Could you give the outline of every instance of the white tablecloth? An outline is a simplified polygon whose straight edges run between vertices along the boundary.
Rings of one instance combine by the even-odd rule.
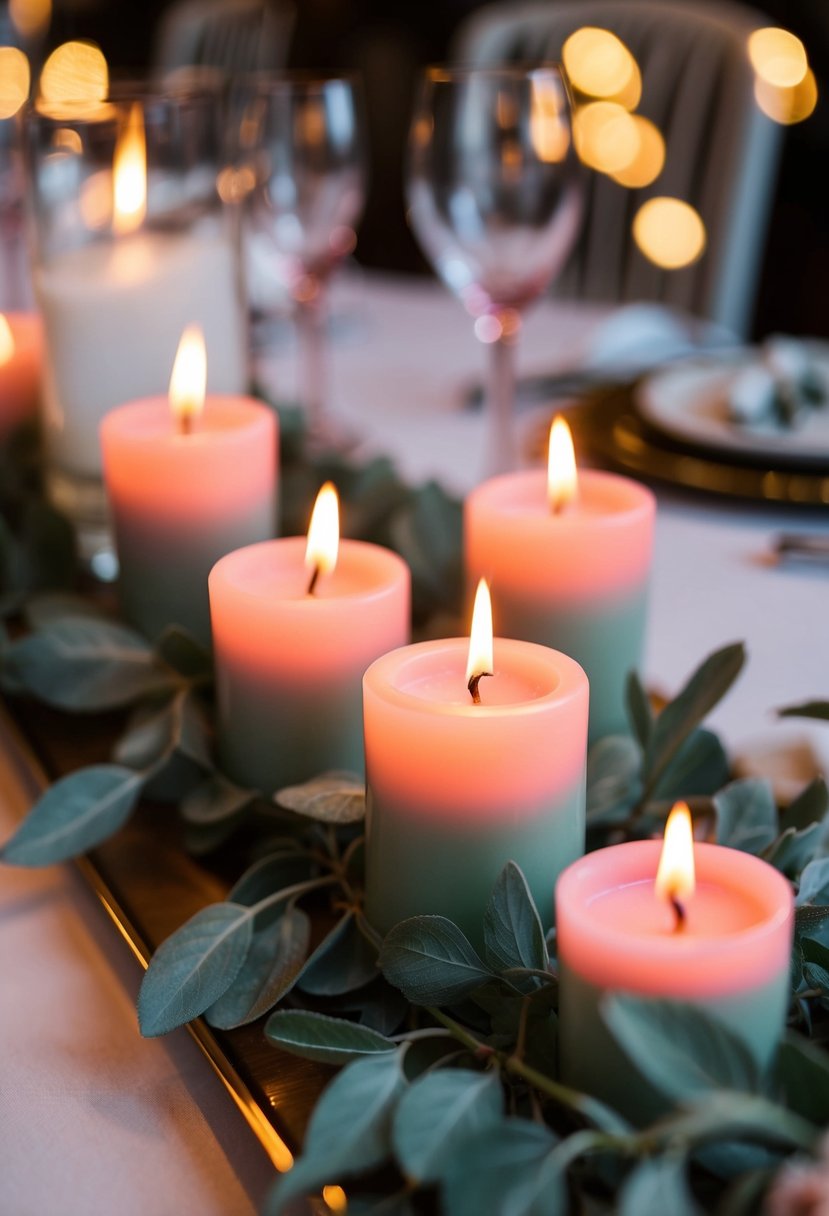
[[[69,1216],[118,1211],[119,1216],[245,1216],[259,1207],[272,1167],[185,1031],[164,1041],[144,1042],[138,1035],[133,1008],[140,970],[71,868],[34,873],[3,869],[0,875],[0,1210],[6,1216],[38,1216],[50,1210]],[[813,696],[829,697],[829,572],[772,566],[767,560],[770,540],[791,516],[660,495],[646,677],[666,691],[674,690],[702,656],[725,642],[743,637],[751,654],[747,670],[713,720],[740,751],[760,740],[764,751],[802,739],[826,757],[829,752],[829,727],[776,722],[771,708]],[[465,389],[483,374],[484,355],[460,306],[434,285],[368,279],[343,303],[331,354],[335,410],[365,434],[364,451],[389,451],[411,480],[434,476],[460,494],[478,478],[482,457],[480,414],[459,408]],[[519,356],[522,374],[564,366],[576,360],[600,314],[593,310],[544,304],[529,315]],[[0,770],[0,834],[10,830],[28,795],[6,763]],[[295,380],[295,353],[288,344],[268,364],[282,395],[291,396]],[[826,526],[812,519],[797,519],[804,531]]]

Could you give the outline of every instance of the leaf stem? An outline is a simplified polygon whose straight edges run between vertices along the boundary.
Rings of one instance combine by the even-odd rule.
[[[426,1011],[445,1027],[458,1041],[462,1043],[478,1056],[491,1056],[496,1055],[495,1050],[468,1031],[459,1023],[435,1006],[426,1006]]]

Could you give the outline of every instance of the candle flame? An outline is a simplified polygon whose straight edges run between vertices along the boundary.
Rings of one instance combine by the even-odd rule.
[[[147,189],[146,142],[143,117],[140,105],[136,103],[131,108],[126,122],[117,140],[113,165],[114,186],[113,191],[113,225],[116,232],[123,235],[135,231],[142,223],[146,214]]]
[[[203,410],[206,392],[206,347],[202,329],[195,324],[184,329],[178,348],[171,377],[168,394],[171,410],[183,431],[189,430],[191,423]]]
[[[309,525],[305,559],[305,566],[312,571],[312,583],[316,583],[316,576],[333,572],[337,563],[339,544],[339,505],[337,492],[333,483],[329,481],[322,486],[317,496]]]
[[[14,354],[15,350],[15,342],[11,327],[5,315],[0,311],[0,366],[4,365],[10,361]]]
[[[692,895],[695,889],[695,872],[692,822],[689,807],[683,802],[678,802],[674,806],[666,822],[663,847],[655,881],[655,890],[658,895],[670,900],[679,900]]]
[[[557,513],[574,501],[577,492],[578,478],[572,436],[568,423],[560,416],[556,416],[550,430],[548,457],[548,499],[552,512]]]
[[[493,654],[493,633],[491,599],[489,589],[486,580],[482,578],[478,584],[473,609],[466,675],[467,682],[483,675],[492,675],[494,667]]]

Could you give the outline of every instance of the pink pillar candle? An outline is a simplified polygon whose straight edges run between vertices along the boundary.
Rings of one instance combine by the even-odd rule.
[[[568,653],[584,667],[590,682],[590,739],[625,731],[624,686],[627,673],[641,663],[645,629],[647,585],[651,561],[655,503],[652,493],[632,480],[603,472],[579,471],[577,498],[555,514],[549,507],[546,472],[531,470],[494,478],[475,489],[466,500],[464,518],[467,583],[471,591],[482,576],[490,582],[496,632],[544,644]]]
[[[696,889],[685,904],[687,922],[679,931],[670,902],[656,894],[654,883],[663,842],[644,841],[603,848],[584,857],[559,877],[555,895],[560,982],[560,1062],[564,1081],[605,1101],[641,1123],[661,1113],[661,1101],[617,1047],[601,1016],[602,997],[617,992],[692,1002],[723,1019],[746,1042],[762,1065],[770,1062],[781,1035],[787,1010],[794,915],[791,885],[776,869],[748,853],[710,844],[695,844]]]
[[[248,398],[216,395],[207,398],[204,412],[188,433],[183,433],[173,417],[168,398],[154,398],[121,406],[105,416],[100,427],[103,466],[120,567],[120,595],[126,619],[153,639],[173,622],[186,628],[206,645],[211,644],[207,581],[210,570],[218,559],[238,547],[272,537],[276,529],[276,472],[278,453],[278,426],[272,410]]]
[[[0,313],[0,439],[36,415],[39,400],[43,354],[43,332],[40,317],[33,313]]]
[[[456,639],[420,643],[383,656],[367,670],[363,684],[368,812],[366,914],[378,930],[385,933],[400,920],[418,914],[441,914],[455,921],[477,943],[485,905],[499,873],[509,859],[521,866],[547,925],[552,915],[551,879],[583,853],[588,682],[581,668],[566,655],[529,643],[499,638],[494,641],[494,676],[480,680],[481,705],[471,703],[465,672],[470,640]]]
[[[326,770],[364,771],[360,684],[365,670],[379,655],[408,641],[410,624],[410,572],[399,556],[378,546],[352,540],[341,540],[336,568],[319,578],[313,595],[308,593],[309,575],[305,562],[306,538],[294,537],[248,547],[223,558],[210,573],[209,591],[216,666],[219,748],[223,768],[235,782],[269,793],[282,786],[304,781]]]

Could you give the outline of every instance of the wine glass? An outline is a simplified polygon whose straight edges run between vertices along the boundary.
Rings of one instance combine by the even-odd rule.
[[[561,269],[575,241],[582,215],[583,181],[580,164],[573,148],[568,90],[558,65],[516,65],[490,68],[432,67],[426,70],[410,132],[408,182],[409,219],[424,251],[444,283],[459,297],[475,320],[475,335],[491,348],[488,439],[490,472],[506,471],[515,465],[515,453],[512,421],[515,392],[514,352],[524,308],[545,290]]]
[[[255,179],[247,198],[246,222],[250,233],[268,242],[274,271],[294,306],[300,349],[300,392],[306,415],[309,441],[316,446],[343,446],[347,437],[327,415],[326,337],[328,280],[337,266],[356,247],[356,225],[364,205],[367,158],[362,89],[354,76],[323,77],[293,72],[280,77],[256,78],[244,88],[244,103],[235,121],[242,150]]]

